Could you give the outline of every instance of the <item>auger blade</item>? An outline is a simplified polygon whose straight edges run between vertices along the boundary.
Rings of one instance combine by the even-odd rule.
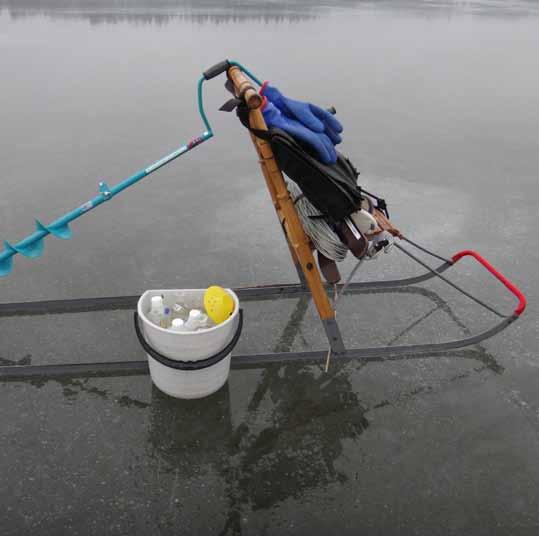
[[[44,239],[40,239],[26,246],[12,246],[17,252],[24,256],[31,258],[37,258],[41,257],[44,251]]]
[[[63,225],[59,226],[49,226],[48,229],[52,235],[53,234],[56,237],[65,240],[72,238],[72,232],[67,223]]]
[[[13,260],[12,256],[0,261],[0,277],[3,277],[9,275],[9,274],[12,270],[13,266]]]
[[[0,276],[6,276],[12,271],[13,263],[13,256],[17,253],[15,249],[6,241],[4,241],[4,252],[0,253],[0,257],[4,257],[0,262]]]
[[[4,244],[5,252],[6,252],[11,256],[15,255],[17,252],[17,250],[8,242],[4,240]]]
[[[36,220],[36,227],[38,230],[45,231],[49,233],[58,238],[65,240],[72,238],[72,232],[68,225],[69,224],[57,225],[44,226],[39,220]]]
[[[39,231],[44,231],[42,232],[50,233],[46,226],[43,225],[40,221],[36,219],[35,222],[36,229]]]

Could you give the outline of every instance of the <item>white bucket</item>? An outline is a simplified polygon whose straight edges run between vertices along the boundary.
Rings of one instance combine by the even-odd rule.
[[[176,303],[180,303],[190,309],[203,309],[203,297],[206,289],[184,289],[180,290],[148,290],[139,298],[137,310],[143,339],[141,343],[153,356],[148,353],[149,368],[152,380],[159,389],[170,396],[187,399],[200,398],[207,396],[217,391],[226,383],[229,373],[231,356],[230,351],[208,367],[206,363],[197,363],[214,357],[221,353],[239,333],[240,313],[238,296],[231,290],[227,290],[234,300],[235,306],[233,314],[226,321],[212,328],[191,332],[177,332],[162,328],[150,321],[147,315],[151,307],[151,297],[159,295],[163,295],[165,306],[171,307]]]

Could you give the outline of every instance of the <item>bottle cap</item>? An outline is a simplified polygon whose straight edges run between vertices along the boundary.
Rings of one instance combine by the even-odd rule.
[[[184,326],[184,322],[182,319],[178,318],[177,318],[172,321],[172,327],[175,328],[179,328]]]

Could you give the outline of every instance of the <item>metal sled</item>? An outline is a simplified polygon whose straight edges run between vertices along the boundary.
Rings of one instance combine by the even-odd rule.
[[[269,143],[251,134],[265,180],[301,283],[240,288],[235,290],[240,299],[290,297],[310,294],[316,307],[327,337],[331,354],[337,359],[360,359],[369,360],[394,356],[436,354],[476,344],[498,333],[506,328],[522,314],[526,306],[526,298],[518,288],[479,254],[470,250],[462,251],[446,259],[403,237],[410,244],[443,262],[433,269],[401,245],[395,244],[398,249],[428,270],[421,275],[398,280],[354,283],[336,286],[336,292],[383,291],[389,289],[406,288],[436,277],[440,278],[462,293],[500,318],[498,323],[485,331],[459,339],[444,342],[393,346],[367,347],[347,349],[344,345],[334,306],[328,295],[329,288],[323,284],[320,272],[314,257],[311,243],[305,232]],[[41,256],[43,250],[43,238],[49,234],[62,238],[70,238],[69,223],[213,136],[212,131],[202,106],[202,82],[226,72],[238,98],[244,100],[249,110],[249,119],[252,129],[267,130],[260,107],[261,99],[251,80],[258,84],[258,80],[239,63],[224,61],[205,72],[199,83],[199,109],[207,131],[191,142],[113,188],[102,183],[97,197],[47,226],[37,222],[37,230],[33,235],[15,245],[5,243],[4,251],[0,253],[0,275],[6,275],[12,270],[12,257],[18,253],[31,257]],[[512,314],[504,315],[453,283],[442,274],[464,257],[473,257],[518,299],[518,305]],[[32,377],[133,374],[147,372],[148,366],[145,361],[32,366],[22,364],[0,367],[0,379],[16,379]],[[0,304],[0,316],[27,315],[76,312],[97,310],[135,308],[137,296],[8,304]],[[233,356],[232,367],[243,368],[279,362],[322,360],[328,357],[327,351],[307,351],[293,353],[283,352]]]

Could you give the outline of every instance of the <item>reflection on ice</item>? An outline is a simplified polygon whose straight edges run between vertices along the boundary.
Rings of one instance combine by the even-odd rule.
[[[125,23],[163,25],[173,21],[186,21],[204,24],[239,23],[250,21],[269,23],[282,23],[299,22],[315,18],[334,9],[385,9],[407,13],[411,11],[424,16],[431,16],[440,13],[445,16],[461,12],[474,15],[501,16],[526,16],[539,13],[539,6],[530,0],[504,1],[472,0],[465,2],[450,0],[435,2],[428,0],[406,0],[396,3],[389,0],[335,0],[328,2],[304,0],[275,0],[268,2],[253,0],[230,0],[226,2],[212,0],[110,0],[0,0],[0,14],[4,8],[13,19],[36,16],[45,16],[56,19],[67,18],[86,19],[91,25]]]

